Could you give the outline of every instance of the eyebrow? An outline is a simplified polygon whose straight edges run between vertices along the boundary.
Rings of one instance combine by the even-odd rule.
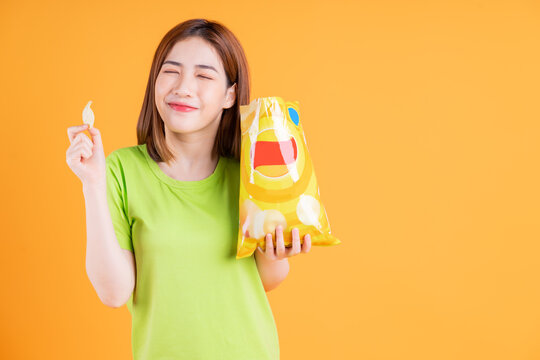
[[[219,73],[213,66],[204,64],[198,64],[194,67],[205,69],[209,69],[214,71],[217,73]],[[166,63],[171,64],[179,67],[183,66],[183,64],[175,61],[169,60],[165,61],[164,61],[163,65],[168,64]]]

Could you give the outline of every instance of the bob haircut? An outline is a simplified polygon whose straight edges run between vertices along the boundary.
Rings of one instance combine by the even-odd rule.
[[[237,83],[235,104],[227,109],[223,109],[222,115],[214,143],[212,154],[240,160],[241,131],[240,124],[240,106],[250,104],[250,83],[248,63],[242,46],[233,33],[221,23],[204,19],[190,19],[177,25],[167,32],[157,47],[152,63],[142,107],[137,124],[137,140],[139,145],[146,143],[149,155],[157,162],[168,162],[174,159],[174,155],[166,144],[164,123],[155,104],[155,82],[165,58],[170,50],[177,42],[190,37],[199,37],[205,40],[214,48],[221,59],[227,78],[227,88]]]

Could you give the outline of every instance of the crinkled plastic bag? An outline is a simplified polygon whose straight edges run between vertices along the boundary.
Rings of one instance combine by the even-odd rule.
[[[305,235],[310,233],[312,245],[321,246],[339,245],[341,241],[332,235],[325,208],[320,200],[320,194],[311,158],[308,151],[304,133],[300,120],[299,101],[285,101],[280,97],[264,97],[253,100],[249,105],[240,105],[242,134],[241,141],[239,211],[239,228],[236,259],[251,256],[259,245],[264,252],[266,248],[265,235],[271,232],[274,246],[276,248],[275,229],[278,224],[283,225],[283,239],[286,247],[292,247],[292,231],[295,227],[299,229],[300,241],[303,245]]]

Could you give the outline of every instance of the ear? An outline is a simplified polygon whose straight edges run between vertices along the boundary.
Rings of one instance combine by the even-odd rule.
[[[226,109],[227,109],[233,106],[235,102],[236,98],[236,93],[237,83],[234,83],[232,86],[227,89],[226,98],[225,103],[223,108]]]

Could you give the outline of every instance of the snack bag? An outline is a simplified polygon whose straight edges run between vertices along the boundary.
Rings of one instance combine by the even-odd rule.
[[[325,208],[321,202],[319,190],[310,155],[309,155],[299,113],[299,101],[285,101],[280,97],[264,97],[253,100],[249,105],[240,105],[241,119],[240,190],[239,195],[239,228],[236,259],[251,256],[259,245],[265,252],[266,241],[265,236],[270,232],[276,247],[275,229],[278,224],[282,224],[285,247],[292,247],[292,231],[295,227],[299,229],[300,242],[302,243],[306,234],[310,233],[312,245],[327,246],[340,244],[342,242],[332,235]]]

